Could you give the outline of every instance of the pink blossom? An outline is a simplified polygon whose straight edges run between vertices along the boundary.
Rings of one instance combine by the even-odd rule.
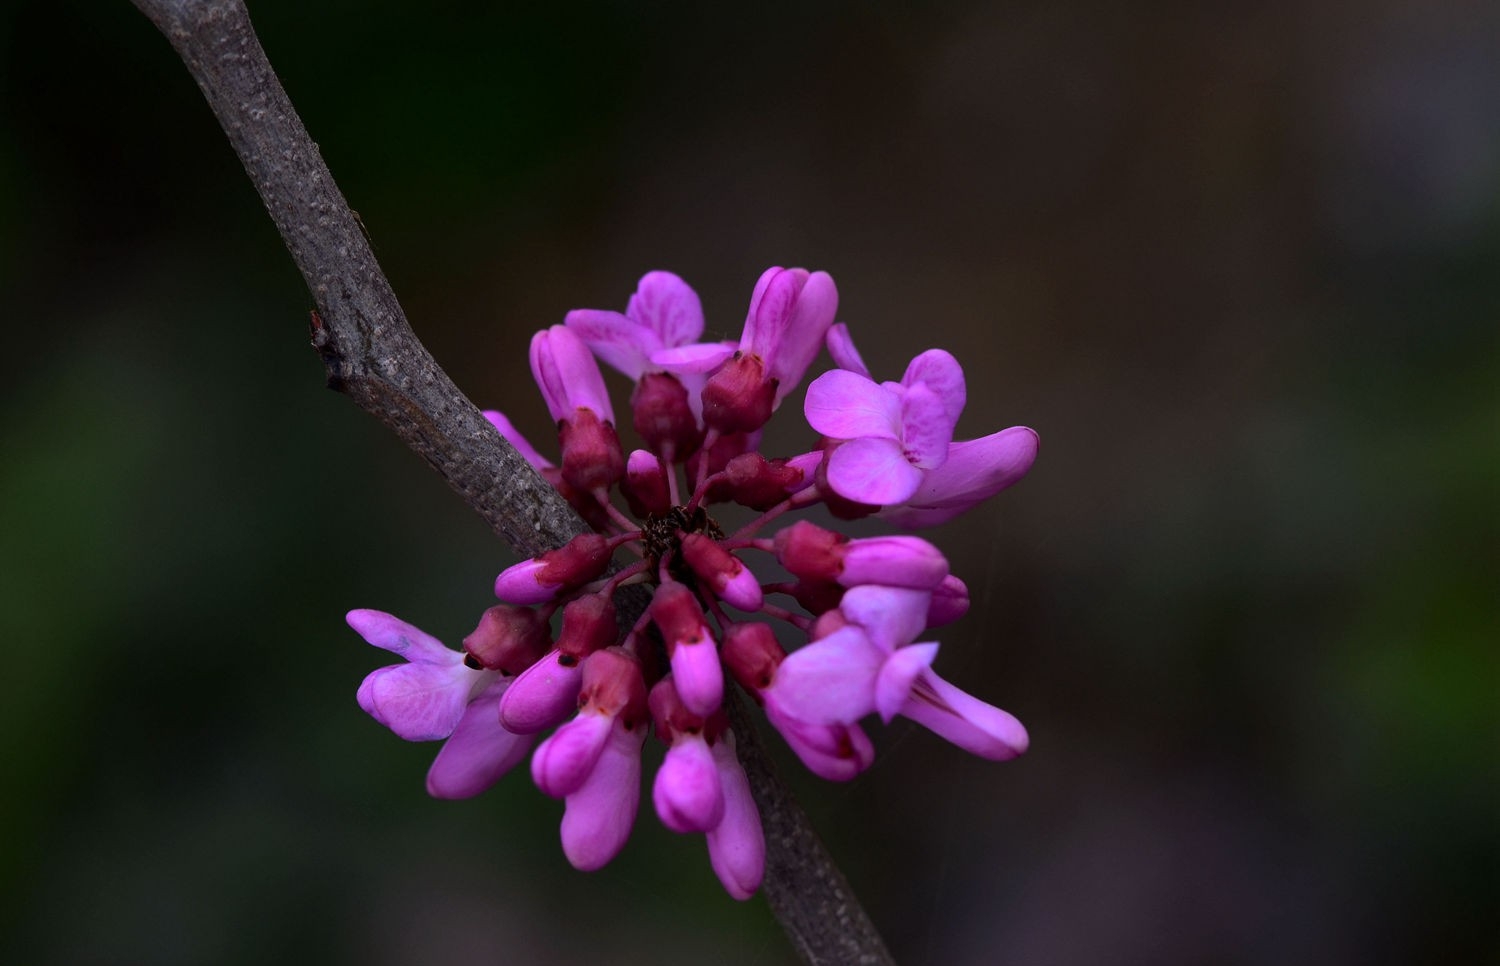
[[[945,522],[967,511],[1023,478],[1033,465],[1039,450],[1039,435],[1028,427],[1016,426],[979,439],[954,442],[949,447],[946,461],[940,466],[925,473],[920,484],[911,495],[894,505],[884,506],[878,516],[900,527],[928,527]]]

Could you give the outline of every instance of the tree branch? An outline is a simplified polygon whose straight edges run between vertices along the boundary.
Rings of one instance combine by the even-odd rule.
[[[311,338],[327,369],[329,384],[384,423],[446,479],[451,487],[517,552],[531,557],[588,530],[571,508],[494,429],[437,364],[412,331],[357,222],[269,64],[241,0],[131,0],[168,39],[200,87],[265,204],[315,301]],[[726,695],[740,751],[767,833],[767,869],[763,892],[799,954],[808,964],[884,964],[893,960],[807,819],[777,776],[742,702]]]

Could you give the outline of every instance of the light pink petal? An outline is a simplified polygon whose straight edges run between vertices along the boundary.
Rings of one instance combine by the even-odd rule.
[[[863,585],[849,589],[840,600],[838,609],[850,623],[863,627],[874,645],[887,652],[910,643],[926,628],[931,593],[925,590],[874,585]]]
[[[633,380],[639,379],[647,367],[650,354],[663,348],[658,333],[639,324],[620,313],[606,310],[580,309],[569,312],[565,318],[565,325],[581,339],[598,358]]]
[[[493,410],[485,410],[482,414],[496,429],[523,457],[532,467],[539,470],[550,468],[554,465],[537,451],[501,412]]]
[[[826,345],[836,365],[841,369],[853,372],[868,379],[873,378],[858,352],[849,333],[847,325],[841,322],[830,326],[826,336]]]
[[[949,520],[1020,480],[1028,472],[1035,460],[1039,449],[1039,436],[1028,427],[1013,427],[980,439],[956,442],[950,445],[947,459],[942,466],[927,472],[919,487],[902,506],[886,506],[880,513],[881,517],[903,527],[932,526]]]
[[[582,679],[582,668],[578,661],[567,667],[560,662],[561,654],[553,650],[519,675],[499,703],[499,721],[508,730],[518,734],[532,734],[562,723],[577,711],[579,690]]]
[[[938,627],[954,622],[966,614],[970,606],[970,597],[966,583],[950,573],[933,591],[926,621],[928,627]]]
[[[937,643],[928,642],[897,648],[886,661],[881,670],[876,686],[875,698],[876,708],[883,721],[888,724],[903,708],[910,696],[914,681],[935,659],[939,647]]]
[[[870,766],[874,759],[874,749],[867,735],[857,724],[816,725],[790,718],[768,697],[765,708],[767,718],[808,769],[825,780],[848,781]]]
[[[616,721],[595,766],[583,785],[567,797],[561,828],[562,849],[569,862],[580,871],[592,871],[603,867],[624,847],[637,814],[640,795],[641,749],[647,729],[641,726],[628,731],[622,722]]]
[[[1006,760],[1024,753],[1029,743],[1027,732],[1018,720],[1007,712],[979,700],[955,687],[928,670],[919,675],[900,713],[923,725],[960,748],[990,760]]]
[[[764,603],[764,596],[759,580],[748,567],[742,566],[740,570],[726,581],[722,589],[718,591],[718,595],[729,604],[743,611],[752,612],[758,611]]]
[[[664,271],[653,271],[642,277],[636,292],[629,301],[626,314],[633,320],[649,328],[659,339],[660,347],[671,347],[693,342],[701,336],[704,326],[704,317],[700,299],[692,288],[677,275]]]
[[[385,612],[367,609],[357,609],[346,613],[346,623],[370,644],[398,655],[413,663],[431,663],[454,666],[462,662],[462,654],[445,646],[433,636]]]
[[[803,475],[800,482],[789,488],[788,494],[797,493],[815,484],[817,469],[823,458],[823,453],[820,449],[811,452],[792,457],[787,460],[787,465],[801,471]]]
[[[462,718],[474,685],[484,672],[472,670],[460,664],[448,666],[425,663],[392,666],[378,669],[365,678],[357,694],[360,707],[404,740],[429,741],[448,737]]]
[[[542,583],[539,578],[541,572],[549,565],[536,557],[514,564],[498,575],[494,584],[494,595],[509,604],[527,606],[551,601],[562,588],[561,584]]]
[[[949,415],[942,400],[923,383],[919,383],[905,390],[901,403],[902,442],[906,458],[914,465],[926,471],[941,465],[947,457],[955,422]]]
[[[853,723],[874,710],[874,690],[878,674],[886,656],[859,628],[847,626],[792,653],[777,668],[772,685],[766,692],[768,702],[773,699],[789,717],[812,724]]]
[[[495,681],[470,703],[452,734],[442,746],[427,775],[426,784],[429,795],[442,799],[461,799],[476,796],[487,789],[524,758],[534,742],[534,737],[514,734],[503,728],[498,721],[498,707],[511,682],[503,678]]]
[[[836,580],[845,587],[871,584],[930,590],[938,585],[949,573],[949,563],[936,547],[919,537],[902,535],[859,539],[845,545],[842,570]]]
[[[723,694],[723,672],[714,641],[705,634],[699,643],[679,643],[669,659],[678,694],[686,708],[695,714],[706,717],[719,708]]]
[[[862,437],[899,438],[901,427],[901,401],[899,395],[857,374],[843,370],[831,370],[817,377],[808,387],[804,407],[805,418],[815,431],[834,439],[854,439]]]
[[[653,804],[664,825],[677,833],[706,832],[718,825],[724,814],[724,797],[713,755],[702,735],[687,735],[678,740],[668,751],[653,783]]]
[[[674,348],[663,349],[650,355],[652,364],[674,374],[699,374],[708,373],[716,369],[732,356],[736,350],[734,344],[720,343],[696,343]]]
[[[966,386],[962,367],[950,353],[940,349],[932,349],[920,354],[911,361],[902,379],[902,384],[910,388],[919,383],[924,384],[942,400],[949,415],[950,427],[956,423],[966,403]]]
[[[808,276],[807,270],[771,268],[762,275],[756,286],[739,346],[742,351],[758,356],[769,365],[774,360],[789,322],[796,299]]]
[[[613,410],[600,372],[592,354],[579,336],[563,325],[556,325],[533,336],[531,347],[531,365],[534,376],[554,420],[572,419],[576,409],[587,408],[602,420],[614,423]]]
[[[531,767],[533,779],[540,790],[554,798],[567,796],[581,787],[597,764],[600,754],[608,739],[615,719],[611,716],[594,713],[581,713],[540,744],[532,758]]]
[[[916,491],[922,480],[923,471],[908,463],[900,444],[894,440],[867,436],[842,443],[829,456],[827,475],[828,483],[837,493],[845,498],[872,505],[884,505],[902,503]]]
[[[825,335],[837,312],[838,294],[832,278],[826,272],[816,271],[808,276],[797,297],[770,364],[769,375],[779,381],[774,400],[776,405],[798,385],[823,344]]]
[[[728,893],[737,900],[746,900],[757,891],[763,878],[765,865],[765,841],[760,817],[752,795],[747,776],[738,761],[732,733],[727,730],[711,750],[722,788],[724,804],[722,820],[706,835],[711,866]]]

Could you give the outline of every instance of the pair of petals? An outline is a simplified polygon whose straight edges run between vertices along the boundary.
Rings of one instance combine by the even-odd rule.
[[[607,310],[581,309],[568,312],[564,324],[579,336],[600,359],[633,380],[639,380],[643,374],[663,368],[651,358],[657,353],[694,343],[702,335],[704,320],[700,298],[681,278],[671,272],[655,271],[642,277],[623,314]]]
[[[706,833],[711,866],[730,895],[739,900],[746,900],[759,888],[764,872],[765,851],[764,834],[746,775],[737,758],[733,734],[726,730],[711,747],[701,734],[682,735],[670,748],[653,784],[653,803],[664,824],[677,833]]]
[[[530,345],[530,363],[533,375],[554,421],[571,420],[578,409],[588,409],[603,422],[614,423],[612,405],[596,362],[588,347],[578,335],[562,324],[536,333]]]
[[[560,827],[563,852],[574,867],[587,872],[603,867],[624,847],[638,811],[642,745],[646,728],[629,728],[620,716],[583,712],[540,744],[532,758],[532,775],[539,789],[550,796],[565,798],[565,813]]]
[[[809,387],[804,412],[812,428],[830,438],[845,440],[829,457],[828,478],[835,491],[846,498],[874,505],[903,503],[919,489],[926,472],[941,466],[947,458],[953,431],[966,400],[966,389],[961,367],[949,353],[934,348],[913,359],[900,383],[878,383],[857,371],[835,369],[818,377]]]

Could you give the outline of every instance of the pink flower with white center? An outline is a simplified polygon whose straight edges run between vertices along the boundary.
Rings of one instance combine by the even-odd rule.
[[[610,648],[591,655],[585,663],[578,715],[538,746],[531,763],[534,782],[545,794],[567,801],[560,831],[564,853],[574,867],[588,872],[607,864],[622,848],[637,815],[641,766],[640,754],[646,733],[646,693],[639,662],[622,648]]]
[[[841,497],[879,506],[904,502],[918,490],[926,473],[946,461],[953,431],[967,398],[962,368],[949,353],[934,348],[914,358],[900,383],[876,383],[866,376],[842,368],[822,374],[808,388],[804,413],[813,429],[832,439],[845,440],[828,456],[827,477],[830,485]]]
[[[447,739],[432,765],[427,778],[428,793],[439,798],[467,798],[481,793],[524,758],[533,740],[507,731],[498,725],[497,706],[511,681],[493,671],[476,670],[464,664],[464,653],[447,648],[430,635],[389,614],[373,610],[353,610],[345,618],[350,627],[371,644],[405,657],[409,663],[382,668],[368,675],[358,690],[358,701],[365,711],[405,740],[420,741]]]
[[[939,646],[936,642],[908,643],[925,623],[929,602],[925,593],[902,589],[867,586],[847,592],[839,608],[850,623],[790,654],[777,670],[778,704],[783,712],[799,720],[820,724],[852,723],[875,711],[887,723],[898,714],[911,718],[971,753],[997,761],[1016,757],[1025,751],[1030,741],[1024,728],[1012,715],[967,695],[929,670]]]

